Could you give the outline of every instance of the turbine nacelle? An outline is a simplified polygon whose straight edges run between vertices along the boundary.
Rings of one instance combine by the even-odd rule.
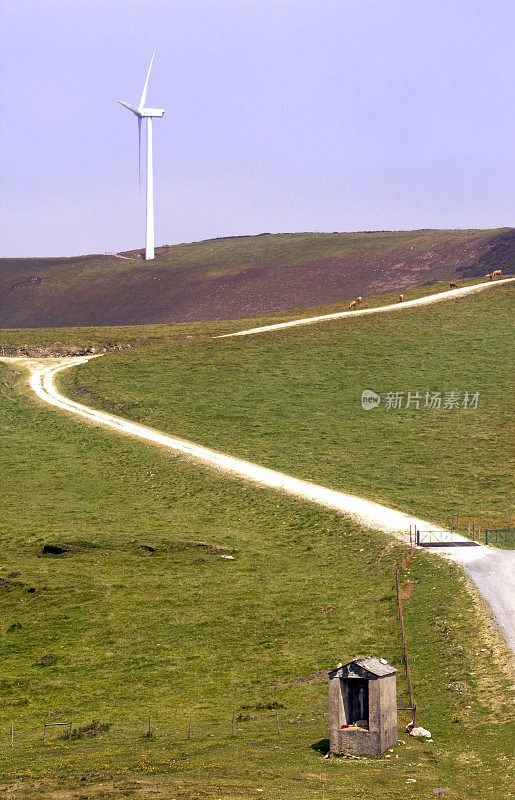
[[[162,117],[165,113],[164,109],[144,108],[139,110],[139,114],[143,117]]]
[[[165,114],[164,109],[144,108],[140,107],[136,107],[124,101],[117,100],[119,103],[140,118],[147,117],[161,117]]]

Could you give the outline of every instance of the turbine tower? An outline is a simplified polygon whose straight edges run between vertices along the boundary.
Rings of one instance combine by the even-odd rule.
[[[152,118],[162,117],[165,109],[145,108],[146,96],[150,73],[156,51],[154,50],[147,74],[140,101],[137,107],[123,101],[117,101],[137,116],[138,120],[139,176],[141,190],[141,127],[142,119],[145,118],[147,123],[146,138],[146,239],[145,260],[154,260],[154,218],[153,195],[153,169],[152,146]]]

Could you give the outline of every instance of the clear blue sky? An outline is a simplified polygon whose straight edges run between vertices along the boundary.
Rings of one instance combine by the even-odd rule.
[[[509,0],[0,0],[2,202],[1,255],[59,255],[123,250],[144,245],[144,195],[139,194],[137,179],[137,126],[135,117],[116,103],[116,98],[137,102],[154,45],[157,51],[147,102],[167,109],[164,119],[154,121],[157,245],[227,235],[279,231],[494,227],[515,225],[515,103],[514,99],[515,3]]]

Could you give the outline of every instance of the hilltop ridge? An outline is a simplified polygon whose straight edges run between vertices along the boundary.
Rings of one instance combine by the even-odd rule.
[[[513,273],[515,266],[515,228],[484,230],[371,231],[358,233],[329,233],[261,234],[253,236],[233,236],[157,248],[155,261],[145,262],[140,250],[108,255],[97,254],[65,258],[0,259],[0,327],[11,328],[95,325],[122,325],[215,320],[244,318],[283,310],[342,302],[355,296],[405,289],[443,279],[479,276],[494,268]]]

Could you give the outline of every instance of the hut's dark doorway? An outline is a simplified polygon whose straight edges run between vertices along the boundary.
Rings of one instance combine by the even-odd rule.
[[[356,679],[349,679],[348,683],[349,687],[349,701],[350,725],[359,721],[365,722],[367,727],[369,722],[369,713],[368,680]]]

